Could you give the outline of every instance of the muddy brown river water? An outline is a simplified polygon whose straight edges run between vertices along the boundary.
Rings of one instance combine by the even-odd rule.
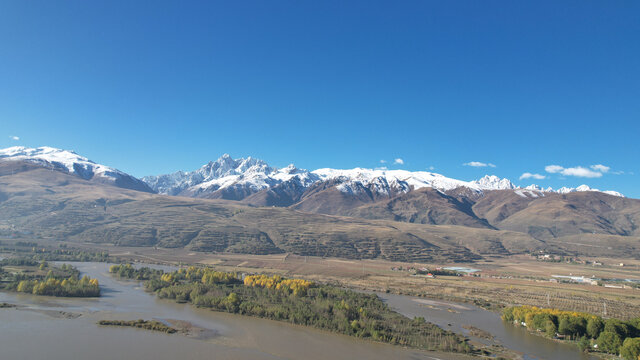
[[[420,316],[441,327],[464,335],[476,341],[487,344],[494,343],[499,344],[523,354],[523,359],[578,360],[597,359],[596,357],[580,352],[575,346],[550,340],[539,336],[533,335],[523,328],[513,326],[502,321],[499,314],[468,304],[463,304],[398,295],[377,293],[392,309],[412,318]],[[473,337],[468,329],[469,325],[491,334],[494,338],[490,340]]]
[[[406,349],[395,346],[365,341],[304,327],[274,321],[215,312],[156,298],[154,294],[146,293],[138,282],[116,280],[108,274],[108,263],[73,263],[81,272],[99,280],[104,295],[96,299],[78,298],[59,298],[0,292],[0,301],[21,305],[21,309],[0,309],[0,359],[5,360],[23,359],[28,360],[41,359],[58,360],[81,359],[111,360],[116,359],[156,360],[211,359],[381,359],[461,359],[465,357]],[[172,335],[131,328],[98,326],[96,322],[101,319],[113,319],[134,320],[139,318],[165,320],[170,319],[187,321],[199,327],[209,330],[204,340],[176,334]]]
[[[0,309],[0,360],[28,359],[64,360],[73,359],[134,359],[138,360],[203,359],[365,359],[370,360],[405,359],[452,360],[470,358],[465,356],[421,351],[361,340],[304,327],[274,321],[215,312],[156,298],[154,294],[146,293],[138,282],[116,280],[108,274],[109,263],[73,263],[81,272],[99,280],[103,296],[99,298],[59,298],[0,292],[0,301],[20,305],[19,309]],[[577,360],[590,359],[575,348],[532,335],[523,330],[502,323],[497,314],[470,305],[438,302],[397,295],[379,294],[392,308],[410,317],[420,316],[445,328],[468,335],[464,325],[471,325],[490,332],[498,343],[523,353],[525,359],[548,359]],[[160,333],[131,328],[97,326],[96,322],[101,319],[135,320],[140,318],[167,321],[176,320],[185,321],[205,330],[197,337]]]

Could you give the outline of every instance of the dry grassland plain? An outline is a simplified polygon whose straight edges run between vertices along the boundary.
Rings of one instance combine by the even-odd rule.
[[[630,287],[616,288],[584,284],[550,282],[552,275],[566,275],[605,278],[640,279],[640,261],[626,259],[622,268],[618,259],[610,258],[584,259],[601,261],[601,266],[572,263],[541,262],[527,255],[494,258],[467,264],[439,264],[394,262],[382,260],[351,260],[334,258],[309,257],[286,254],[264,255],[222,254],[194,252],[183,249],[162,249],[131,247],[97,246],[93,244],[81,244],[85,249],[106,250],[112,255],[126,261],[133,261],[164,264],[199,264],[213,266],[226,271],[237,271],[251,273],[275,273],[287,276],[296,276],[321,282],[337,284],[353,288],[472,303],[496,310],[510,305],[530,305],[591,313],[609,317],[626,319],[640,316],[640,289]],[[417,276],[406,270],[393,270],[393,268],[424,268],[433,269],[446,266],[465,266],[481,270],[476,276],[439,276],[432,278]]]

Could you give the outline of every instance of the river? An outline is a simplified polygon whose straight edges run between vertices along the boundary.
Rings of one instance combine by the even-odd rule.
[[[0,358],[9,360],[46,358],[51,360],[84,359],[110,359],[162,360],[186,358],[193,359],[348,359],[361,358],[369,360],[384,359],[439,359],[450,360],[466,358],[458,355],[426,352],[366,341],[304,327],[268,320],[216,312],[157,298],[143,290],[140,282],[117,280],[108,274],[109,263],[73,263],[81,272],[99,280],[102,291],[101,298],[59,298],[0,292],[0,301],[21,305],[21,309],[0,309]],[[523,354],[524,359],[573,360],[596,359],[578,351],[576,347],[532,335],[525,330],[502,322],[498,314],[470,305],[390,294],[377,293],[391,308],[409,317],[420,316],[446,329],[463,334],[478,342],[499,344]],[[99,319],[135,320],[139,318],[149,319],[186,321],[206,330],[198,338],[160,333],[130,328],[96,326]],[[474,338],[465,327],[469,324],[494,335],[494,340]]]
[[[154,294],[146,293],[139,282],[116,280],[108,274],[108,263],[73,263],[81,272],[99,280],[103,295],[99,298],[59,298],[0,292],[0,302],[19,304],[20,309],[0,309],[0,358],[4,360],[35,359],[63,360],[80,359],[111,360],[115,359],[158,360],[181,359],[253,359],[257,360],[286,359],[361,359],[374,360],[401,359],[452,360],[469,358],[452,354],[433,353],[366,341],[309,328],[275,321],[215,312],[156,298]],[[98,326],[96,322],[101,319],[135,320],[139,318],[165,320],[170,319],[187,321],[207,330],[199,339],[176,334],[172,335],[132,328]]]
[[[499,344],[523,354],[524,359],[567,360],[575,360],[598,359],[594,356],[582,353],[575,346],[550,340],[530,333],[524,328],[513,326],[503,322],[498,314],[473,305],[390,294],[378,293],[381,298],[393,309],[410,318],[418,316],[424,317],[428,321],[436,324],[445,329],[460,333],[474,340],[488,344],[492,342]],[[470,325],[485,331],[494,336],[493,340],[472,337],[464,325]]]

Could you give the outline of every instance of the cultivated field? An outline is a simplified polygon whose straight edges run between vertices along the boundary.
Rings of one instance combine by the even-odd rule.
[[[318,281],[336,283],[349,287],[477,303],[487,307],[497,308],[510,305],[530,305],[586,312],[625,319],[640,316],[640,288],[611,288],[582,284],[549,282],[551,275],[567,275],[604,278],[629,278],[640,279],[640,261],[625,259],[625,266],[620,268],[618,259],[597,258],[604,265],[598,266],[579,264],[541,262],[525,255],[500,258],[469,264],[437,264],[393,262],[381,260],[349,260],[334,258],[306,257],[286,254],[266,255],[211,254],[178,249],[164,249],[102,246],[98,249],[108,250],[111,255],[135,261],[180,264],[190,264],[197,263],[215,266],[228,271],[277,273],[289,276],[299,276]],[[404,269],[425,267],[431,269],[444,266],[465,266],[480,269],[479,276],[439,276],[432,278],[414,275]],[[97,249],[95,244],[84,244],[88,248]],[[391,270],[400,267],[404,270]]]

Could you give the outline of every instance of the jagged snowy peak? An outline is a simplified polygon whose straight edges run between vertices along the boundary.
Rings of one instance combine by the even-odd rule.
[[[588,185],[582,185],[575,188],[563,187],[556,190],[550,187],[545,189],[535,184],[532,184],[523,188],[516,186],[507,179],[501,179],[493,175],[486,175],[483,178],[470,182],[479,186],[484,190],[515,190],[516,194],[523,196],[528,193],[532,197],[536,197],[544,193],[554,193],[565,194],[573,192],[580,192],[589,191],[600,192],[615,196],[624,197],[621,193],[614,191],[603,191],[589,187]],[[518,189],[529,190],[527,191],[521,191]],[[537,192],[540,194],[535,194],[532,192]]]
[[[485,175],[484,177],[478,180],[471,181],[471,183],[478,185],[480,188],[488,190],[508,190],[517,188],[511,181],[505,178],[501,179],[494,175]]]
[[[545,189],[535,184],[532,184],[528,186],[523,189],[540,192],[554,192],[554,190],[550,187],[549,187]]]
[[[245,173],[249,174],[268,173],[273,171],[266,163],[261,160],[251,158],[234,160],[227,154],[225,154],[216,161],[207,163],[199,169],[191,172],[178,171],[174,173],[155,176],[146,176],[142,178],[150,187],[159,193],[170,195],[176,195],[189,188],[196,186],[205,189],[216,186],[219,188],[223,185],[229,183],[233,184],[236,179]]]
[[[153,189],[162,194],[173,195],[204,196],[222,190],[227,190],[226,194],[222,195],[223,198],[238,199],[267,188],[275,186],[286,181],[297,181],[305,188],[319,179],[306,170],[298,169],[293,165],[280,169],[270,167],[266,162],[251,157],[236,159],[232,159],[228,154],[224,154],[218,160],[211,162],[192,172],[185,172],[179,171],[171,174],[155,176],[147,176],[142,179]]]
[[[206,180],[223,178],[228,176],[239,175],[246,173],[271,173],[274,169],[270,168],[266,162],[251,157],[233,160],[228,154],[225,154],[214,162],[210,162],[195,172]]]
[[[26,161],[38,164],[45,167],[70,173],[86,180],[94,180],[115,185],[120,187],[143,191],[151,192],[151,189],[142,181],[128,174],[116,169],[96,163],[71,151],[48,147],[29,148],[20,146],[10,147],[11,148],[0,149],[0,159],[14,161]]]

